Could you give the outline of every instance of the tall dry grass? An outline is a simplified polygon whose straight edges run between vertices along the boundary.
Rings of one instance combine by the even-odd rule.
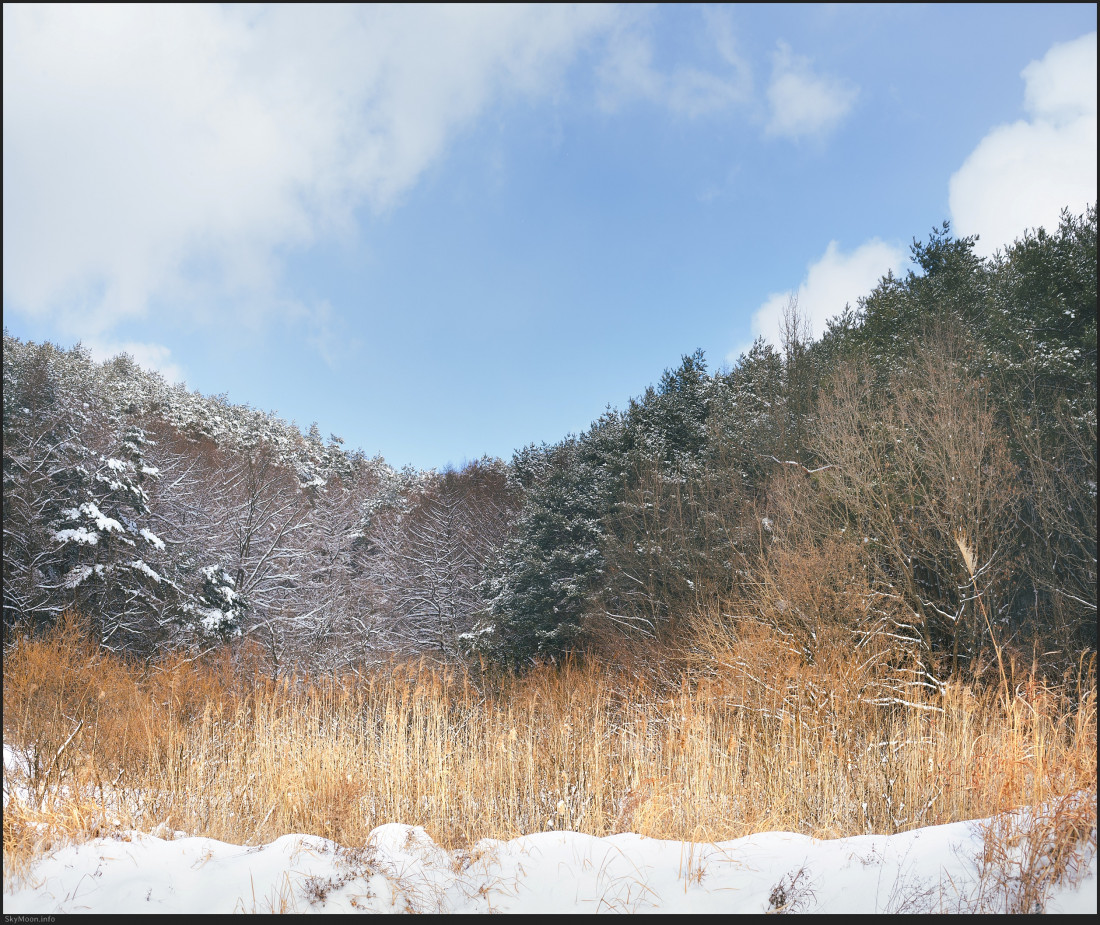
[[[917,695],[911,705],[873,706],[852,697],[849,687],[820,675],[798,696],[746,702],[744,684],[719,667],[681,672],[677,681],[647,679],[642,673],[570,665],[479,683],[458,669],[406,664],[343,680],[300,678],[275,684],[225,656],[199,663],[176,659],[151,666],[128,662],[85,645],[73,620],[47,639],[19,642],[4,656],[4,741],[25,764],[25,771],[5,773],[4,853],[9,876],[52,839],[114,830],[181,831],[243,844],[263,843],[285,833],[313,833],[347,845],[362,844],[373,827],[392,821],[421,825],[443,845],[468,844],[483,837],[508,838],[553,827],[602,835],[626,830],[653,837],[717,841],[765,830],[787,830],[825,837],[884,832],[978,817],[1096,789],[1096,695],[1091,680],[1054,688],[1030,680],[1010,700],[961,683]],[[760,673],[777,670],[758,640]]]

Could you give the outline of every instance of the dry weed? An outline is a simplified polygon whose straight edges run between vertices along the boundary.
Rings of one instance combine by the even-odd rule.
[[[662,680],[578,664],[480,683],[458,670],[408,663],[348,679],[289,678],[276,683],[236,669],[227,657],[199,662],[132,663],[82,646],[79,627],[71,623],[47,639],[21,642],[7,653],[4,665],[4,741],[26,764],[21,800],[10,799],[4,818],[5,871],[10,875],[55,840],[129,829],[152,832],[178,829],[239,844],[259,844],[289,833],[315,834],[345,845],[364,845],[372,829],[390,821],[422,826],[443,846],[456,847],[553,828],[603,835],[627,830],[657,838],[719,841],[772,829],[825,837],[884,832],[989,816],[1020,806],[1051,805],[1077,791],[1096,792],[1096,715],[1090,668],[1082,689],[1045,687],[1035,680],[1009,701],[981,688],[951,683],[938,693],[918,688],[908,704],[875,705],[859,699],[858,671],[801,667],[783,658],[769,639],[747,640],[739,655],[745,670],[714,664]],[[1056,845],[1080,844],[1065,809],[1050,828]],[[760,687],[745,686],[746,672],[760,679]],[[1071,864],[1056,853],[1054,869]]]
[[[1038,807],[1003,814],[982,825],[984,848],[979,860],[980,887],[977,895],[968,902],[971,911],[979,911],[1027,914],[1044,912],[1052,891],[1059,886],[1076,887],[1086,874],[1097,847],[1097,814],[1096,793],[1077,791]]]

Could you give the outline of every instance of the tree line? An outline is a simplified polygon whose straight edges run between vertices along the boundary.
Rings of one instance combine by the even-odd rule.
[[[1096,207],[1078,217],[1065,212],[1056,231],[1031,230],[988,260],[974,254],[975,238],[954,238],[946,224],[912,247],[912,271],[886,277],[854,307],[845,306],[815,341],[792,302],[778,347],[759,341],[730,368],[710,372],[701,351],[687,357],[623,409],[610,410],[581,434],[444,472],[401,471],[259,411],[171,386],[125,357],[95,365],[86,352],[4,338],[4,640],[49,626],[68,608],[87,615],[102,646],[148,656],[169,645],[208,648],[250,637],[264,653],[273,674],[296,667],[337,672],[401,653],[450,660],[477,657],[518,669],[539,661],[691,646],[703,625],[732,644],[764,627],[807,662],[852,647],[920,684],[1022,652],[1054,671],[1096,645]]]

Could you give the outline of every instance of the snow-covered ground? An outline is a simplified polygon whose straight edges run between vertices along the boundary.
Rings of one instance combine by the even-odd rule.
[[[974,823],[958,823],[889,836],[872,835],[824,841],[787,833],[768,833],[710,845],[648,839],[631,833],[599,838],[568,832],[545,832],[505,842],[483,840],[471,851],[445,851],[420,829],[394,823],[376,829],[364,848],[346,849],[318,837],[289,835],[261,847],[241,847],[204,838],[165,839],[136,834],[65,847],[38,861],[27,876],[4,895],[4,913],[49,913],[382,912],[505,912],[518,913],[643,912],[758,913],[767,911],[848,913],[1005,910],[1005,885],[980,874],[981,834]],[[1045,905],[1046,912],[1097,912],[1095,856],[1076,886],[1054,888]]]

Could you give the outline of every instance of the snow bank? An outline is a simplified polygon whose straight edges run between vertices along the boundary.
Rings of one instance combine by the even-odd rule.
[[[819,840],[788,833],[768,833],[710,845],[655,840],[629,834],[600,838],[569,832],[546,832],[505,842],[483,841],[470,851],[445,851],[418,828],[393,823],[374,830],[365,848],[348,849],[312,836],[285,836],[263,847],[241,847],[203,838],[164,839],[135,834],[66,847],[35,863],[29,874],[4,894],[6,914],[305,912],[531,913],[634,912],[760,913],[770,911],[859,914],[900,912],[1004,910],[1004,899],[978,874],[982,840],[977,823],[957,823],[895,835]],[[1046,904],[1046,912],[1097,912],[1095,856],[1078,884],[1057,889]]]

